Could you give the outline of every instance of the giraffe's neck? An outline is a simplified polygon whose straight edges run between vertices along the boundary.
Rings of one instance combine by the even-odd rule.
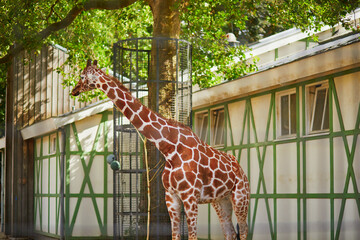
[[[141,104],[139,100],[132,96],[130,92],[115,78],[102,73],[97,84],[97,88],[101,89],[113,102],[116,106],[133,125],[142,134],[151,142],[155,143],[156,147],[166,156],[169,152],[169,145],[174,145],[178,140],[179,130],[173,126],[173,122],[157,114],[142,104]]]

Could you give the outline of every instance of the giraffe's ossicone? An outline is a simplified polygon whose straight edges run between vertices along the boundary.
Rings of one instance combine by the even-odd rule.
[[[86,67],[81,74],[81,79],[72,91],[72,95],[76,96],[83,92],[97,88],[102,90],[113,102],[116,106],[145,137],[156,146],[166,159],[165,167],[162,175],[162,179],[166,194],[166,202],[171,221],[173,239],[180,239],[180,223],[181,203],[183,203],[187,219],[189,239],[197,239],[197,228],[198,204],[211,203],[219,217],[223,231],[225,239],[237,239],[237,234],[231,219],[233,209],[239,228],[239,239],[245,240],[247,236],[247,215],[250,195],[248,179],[234,156],[217,150],[206,144],[188,127],[173,120],[166,119],[143,105],[115,78],[108,75],[97,67],[96,60],[92,65],[90,59]]]

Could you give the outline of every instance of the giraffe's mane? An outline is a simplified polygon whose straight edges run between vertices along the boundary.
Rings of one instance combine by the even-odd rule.
[[[188,126],[173,119],[170,119],[163,116],[159,113],[156,112],[149,108],[148,108],[150,111],[159,117],[166,120],[168,124],[175,127],[179,127],[192,131],[192,129]],[[111,80],[113,80],[120,89],[127,93],[131,94],[128,88],[125,87],[119,80],[119,79],[113,76],[109,75],[105,73]],[[137,103],[142,104],[139,99],[138,99],[134,97],[134,99]]]

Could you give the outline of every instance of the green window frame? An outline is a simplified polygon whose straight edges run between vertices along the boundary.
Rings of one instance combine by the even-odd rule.
[[[307,86],[306,89],[307,97],[308,119],[308,134],[313,134],[325,132],[329,132],[329,86],[327,82],[321,82]]]
[[[290,90],[277,93],[277,136],[278,138],[289,137],[295,137],[297,133],[297,126],[296,128],[297,122],[296,97],[296,92],[295,88]]]
[[[210,118],[211,124],[211,130],[210,134],[211,136],[211,145],[215,147],[220,147],[224,146],[225,142],[225,112],[224,108],[221,108],[217,109],[211,110],[211,120]]]
[[[195,117],[195,131],[196,133],[200,138],[202,140],[205,142],[207,142],[208,134],[208,121],[209,123],[208,115],[209,117],[208,111],[204,112],[201,112],[196,114]]]

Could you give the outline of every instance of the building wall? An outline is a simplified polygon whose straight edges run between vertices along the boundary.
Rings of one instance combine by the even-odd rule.
[[[61,67],[67,57],[66,50],[59,47],[51,46],[44,46],[39,53],[35,54],[20,53],[17,57],[13,59],[12,64],[8,70],[8,75],[6,117],[6,130],[5,171],[6,175],[5,186],[6,197],[5,220],[5,233],[14,237],[31,236],[33,229],[33,199],[34,173],[33,169],[34,145],[33,139],[23,140],[20,130],[41,121],[67,113],[85,106],[91,103],[84,104],[72,99],[69,95],[69,87],[64,88],[62,85],[62,75],[57,72],[57,68]],[[65,66],[65,71],[70,70]]]
[[[250,210],[248,215],[249,231],[249,239],[359,239],[360,231],[355,226],[360,226],[360,197],[358,185],[360,181],[360,144],[358,140],[360,119],[360,68],[353,69],[262,91],[251,95],[221,102],[197,109],[194,113],[194,129],[199,133],[205,125],[207,133],[206,141],[211,144],[218,143],[217,148],[233,154],[239,159],[240,164],[249,177],[251,192]],[[215,212],[207,204],[199,207],[199,237],[205,239],[223,239],[222,232]],[[223,122],[216,120],[220,108],[224,110]],[[223,140],[214,140],[221,136],[216,126],[223,126]],[[201,124],[204,118],[208,124]],[[321,92],[325,94],[321,101]]]
[[[91,102],[83,103],[79,102],[78,99],[71,98],[70,94],[70,87],[64,87],[62,84],[63,78],[62,74],[58,72],[58,68],[62,67],[68,56],[65,49],[54,46],[44,46],[38,54],[28,54],[24,52],[14,59],[14,108],[15,116],[14,123],[20,128],[32,125],[32,124],[46,119],[64,114],[83,107],[97,101],[97,98]],[[64,70],[68,73],[69,67],[65,65]]]
[[[60,236],[60,182],[61,181],[60,174],[60,153],[62,148],[61,143],[61,132],[55,132],[50,134],[39,137],[35,139],[34,179],[34,228],[35,232],[52,236]]]
[[[105,237],[112,236],[113,222],[113,171],[107,163],[106,158],[113,150],[113,141],[112,112],[105,112],[102,114],[94,115],[93,117],[71,124],[68,134],[69,138],[67,144],[69,148],[67,151],[67,162],[66,167],[67,171],[66,180],[66,203],[67,208],[65,214],[68,221],[65,225],[66,234],[69,238],[78,237],[81,239],[88,236],[92,236],[98,239]]]
[[[109,239],[113,234],[113,199],[112,195],[113,189],[113,172],[107,163],[106,158],[113,150],[112,113],[107,111],[76,122],[66,126],[66,147],[65,182],[65,235],[66,239]],[[60,153],[62,148],[60,132],[54,132],[35,139],[35,165],[34,169],[35,181],[35,201],[34,205],[35,213],[34,228],[37,234],[48,236],[55,237],[60,237]]]

